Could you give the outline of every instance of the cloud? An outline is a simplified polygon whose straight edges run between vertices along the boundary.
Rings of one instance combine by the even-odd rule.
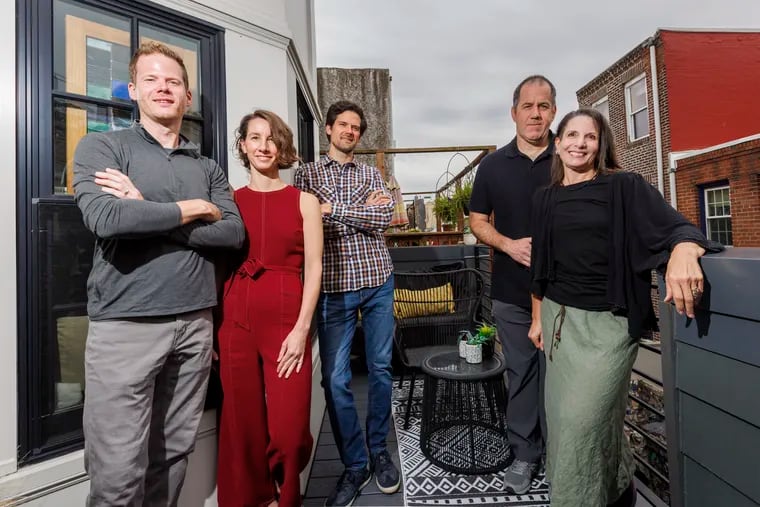
[[[381,2],[359,1],[315,0],[317,63],[319,67],[380,67],[389,69],[392,76],[393,130],[397,147],[481,145],[503,145],[515,135],[509,111],[513,89],[521,79],[530,74],[543,73],[553,81],[558,91],[558,117],[577,106],[575,91],[662,27],[717,28],[760,27],[760,3],[755,0],[724,0],[720,2],[705,0],[645,0],[626,4],[597,0],[578,3],[550,0],[539,2],[495,0],[460,1],[442,0],[385,0]],[[445,169],[449,155],[396,157],[395,173],[405,191],[431,190]]]

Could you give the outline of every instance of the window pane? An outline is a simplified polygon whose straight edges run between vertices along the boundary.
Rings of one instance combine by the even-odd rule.
[[[646,95],[646,79],[643,78],[629,86],[631,112],[636,111],[647,106]]]
[[[188,75],[189,87],[193,98],[191,106],[188,111],[190,113],[202,114],[201,86],[200,67],[200,41],[171,32],[161,28],[144,23],[139,23],[139,35],[141,43],[149,40],[162,42],[178,53],[182,59],[187,70]]]
[[[88,132],[118,130],[130,127],[132,122],[130,109],[121,109],[95,105],[64,99],[55,99],[53,115],[54,141],[54,194],[73,194],[73,158],[76,147],[80,139]]]
[[[730,214],[730,204],[729,189],[725,188],[721,190],[721,200],[724,205],[726,212],[725,214]]]
[[[54,72],[54,90],[105,99],[123,100],[128,101],[127,85],[129,81],[128,67],[130,56],[130,20],[125,18],[63,0],[54,0],[54,42],[53,46]]]
[[[732,224],[730,218],[712,218],[707,220],[707,231],[709,239],[720,242],[725,245],[732,245]]]
[[[648,109],[644,109],[633,115],[633,122],[634,134],[633,138],[637,139],[648,135]]]
[[[196,120],[192,120],[185,118],[182,123],[181,134],[189,140],[197,145],[200,150],[202,147],[203,123]]]
[[[308,106],[305,98],[299,86],[297,90],[298,130],[297,132],[298,138],[298,154],[303,162],[311,162],[315,160],[314,137],[314,119]]]
[[[716,217],[731,217],[730,188],[724,188],[705,189],[705,195],[706,205],[705,210],[707,218]]]
[[[600,102],[593,106],[594,110],[595,109],[602,114],[605,118],[609,120],[609,100],[605,100],[601,102]]]
[[[84,355],[88,326],[86,285],[92,262],[94,237],[83,225],[81,214],[74,202],[42,202],[32,207],[37,221],[33,237],[33,257],[37,270],[35,277],[40,288],[36,296],[36,318],[37,334],[40,338],[40,362],[33,371],[39,387],[38,411],[42,421],[42,438],[46,445],[81,438],[81,410],[85,388]]]

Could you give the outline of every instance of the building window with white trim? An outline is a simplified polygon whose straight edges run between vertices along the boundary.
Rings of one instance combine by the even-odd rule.
[[[707,237],[724,245],[729,246],[733,245],[732,236],[731,206],[730,199],[730,187],[726,186],[707,188],[704,189],[704,207],[703,211]]]
[[[648,113],[648,104],[646,84],[646,75],[642,74],[625,85],[625,97],[628,137],[629,141],[634,141],[648,136],[649,132]]]
[[[600,99],[594,102],[590,107],[596,110],[600,113],[609,121],[609,100],[608,96],[605,96]]]

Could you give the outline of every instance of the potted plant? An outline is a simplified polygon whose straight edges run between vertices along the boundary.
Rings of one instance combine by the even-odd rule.
[[[441,221],[442,224],[454,224],[456,220],[457,212],[453,199],[452,199],[442,195],[437,197],[434,202],[434,211],[436,215]]]
[[[469,216],[469,204],[472,192],[473,184],[470,180],[461,184],[455,191],[452,199],[454,202],[457,210],[461,210],[465,216]]]
[[[483,357],[488,358],[492,357],[494,353],[494,341],[496,333],[496,329],[494,326],[490,326],[486,324],[481,324],[477,331],[482,346],[483,352]]]
[[[468,340],[465,346],[465,359],[467,363],[473,363],[471,364],[481,363],[483,358],[482,349],[482,345],[479,343],[472,342]]]
[[[485,324],[481,324],[474,333],[468,330],[460,332],[460,340],[463,338],[466,339],[466,345],[462,346],[460,341],[460,358],[462,355],[462,348],[464,348],[467,362],[481,362],[482,358],[486,359],[493,356],[494,350],[493,342],[495,337],[496,331],[495,327]],[[471,361],[469,354],[474,358],[478,356],[482,357],[476,361]],[[470,347],[477,347],[477,352]]]

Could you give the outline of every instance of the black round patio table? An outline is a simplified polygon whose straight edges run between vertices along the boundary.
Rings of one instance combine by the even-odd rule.
[[[433,354],[423,361],[422,369],[426,375],[424,383],[420,440],[422,452],[432,463],[449,472],[469,475],[493,473],[506,467],[509,455],[506,427],[506,412],[507,396],[503,375],[506,367],[502,358],[496,354],[480,363],[471,364],[460,358],[457,350]]]

